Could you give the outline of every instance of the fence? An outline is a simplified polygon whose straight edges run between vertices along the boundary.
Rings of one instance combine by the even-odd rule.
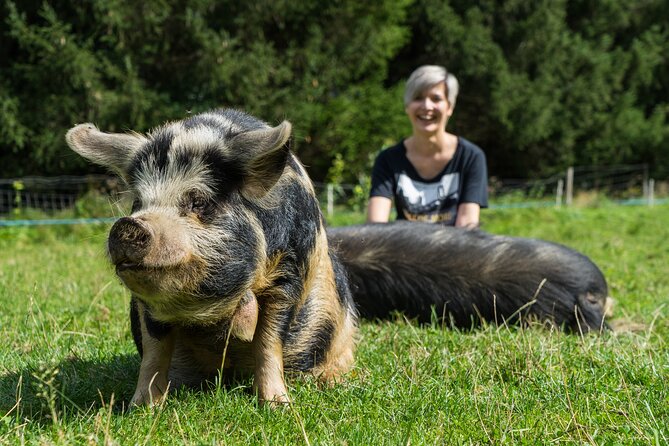
[[[92,175],[81,177],[68,176],[47,178],[33,177],[0,180],[0,226],[28,224],[62,224],[70,222],[108,221],[129,211],[130,207],[123,183],[118,178],[102,175]],[[515,207],[568,206],[579,200],[605,199],[623,204],[652,204],[665,200],[669,194],[666,181],[657,183],[650,177],[647,165],[624,165],[620,166],[585,166],[569,168],[566,172],[535,181],[490,178],[490,200],[492,208]],[[331,184],[315,183],[315,188],[325,212],[330,216],[338,209],[363,210],[367,200],[368,184]]]
[[[667,181],[659,183],[649,177],[649,170],[647,164],[637,165],[595,166],[570,167],[565,172],[554,175],[548,178],[535,180],[489,178],[490,208],[522,207],[569,206],[575,204],[575,200],[586,203],[604,199],[621,204],[646,204],[651,205],[665,200],[669,193]],[[331,215],[337,206],[359,206],[367,201],[367,189],[362,185],[339,185],[316,183],[316,189],[325,210]]]
[[[0,179],[0,215],[7,215],[29,209],[36,209],[50,214],[59,211],[72,208],[83,195],[92,191],[109,196],[122,191],[123,187],[120,180],[115,177],[100,175],[91,175],[89,176],[29,177],[18,179]]]

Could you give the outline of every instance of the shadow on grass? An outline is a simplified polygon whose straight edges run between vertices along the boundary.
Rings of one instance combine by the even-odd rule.
[[[71,358],[58,363],[45,364],[35,368],[27,368],[19,372],[13,372],[0,376],[0,416],[46,422],[52,421],[53,414],[84,415],[103,407],[108,407],[113,395],[113,411],[121,412],[127,407],[133,392],[140,362],[139,355],[128,354],[99,360]]]
[[[126,354],[103,360],[86,360],[78,358],[71,358],[59,363],[46,364],[37,368],[27,368],[19,372],[11,372],[0,376],[0,419],[7,417],[19,420],[27,420],[49,424],[53,421],[54,414],[59,417],[88,417],[103,407],[107,409],[113,401],[112,412],[118,414],[126,413],[135,388],[141,359],[135,354]],[[241,387],[248,389],[250,398],[252,377],[243,371],[222,374],[222,384],[224,388]],[[207,381],[196,388],[181,388],[176,391],[212,392],[216,387],[215,382]]]

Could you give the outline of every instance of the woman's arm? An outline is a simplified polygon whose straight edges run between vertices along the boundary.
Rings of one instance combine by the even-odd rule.
[[[480,205],[477,203],[465,202],[467,203],[460,203],[458,206],[457,215],[455,223],[455,227],[464,227],[469,229],[473,229],[478,228],[480,221]]]
[[[392,204],[392,200],[388,198],[380,196],[374,196],[369,199],[367,214],[367,223],[387,223],[389,220]]]

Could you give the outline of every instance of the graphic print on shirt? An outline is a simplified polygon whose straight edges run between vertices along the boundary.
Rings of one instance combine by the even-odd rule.
[[[402,207],[404,216],[407,220],[437,222],[441,223],[452,224],[456,214],[459,197],[458,192],[459,172],[442,175],[441,181],[429,183],[413,180],[404,173],[399,174],[397,190],[398,199],[402,201]]]

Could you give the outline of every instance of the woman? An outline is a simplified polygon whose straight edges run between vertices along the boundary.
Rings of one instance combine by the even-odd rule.
[[[457,79],[443,67],[427,65],[420,67],[413,72],[407,82],[404,98],[405,109],[413,128],[412,135],[380,153],[376,159],[372,174],[372,184],[367,218],[368,222],[388,222],[394,199],[398,219],[426,221],[471,228],[479,227],[480,208],[487,207],[487,169],[485,155],[480,148],[464,138],[446,132],[446,125],[453,112],[459,88]]]

